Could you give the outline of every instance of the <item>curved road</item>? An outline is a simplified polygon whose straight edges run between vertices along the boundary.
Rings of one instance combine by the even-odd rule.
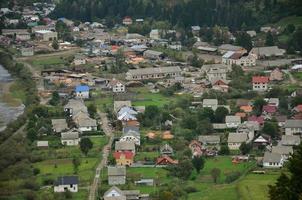
[[[110,137],[108,144],[104,146],[103,151],[103,155],[102,159],[98,165],[95,172],[95,176],[91,186],[90,187],[89,196],[88,200],[95,200],[97,195],[97,193],[98,185],[100,181],[100,177],[101,171],[107,164],[108,157],[110,152],[111,145],[112,145],[114,137],[111,127],[109,126],[109,122],[107,116],[107,114],[105,113],[98,112],[99,116],[101,117],[102,127],[103,130],[106,135]]]

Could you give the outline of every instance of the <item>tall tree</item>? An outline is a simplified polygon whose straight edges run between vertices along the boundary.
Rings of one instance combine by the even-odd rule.
[[[253,45],[252,46],[252,41],[250,35],[245,32],[241,31],[243,32],[239,32],[236,37],[236,42],[235,40],[236,45],[242,46],[243,47],[249,51],[252,49]]]
[[[205,161],[203,157],[201,156],[194,156],[192,160],[192,163],[198,174],[200,173],[200,169],[201,171],[204,167]]]
[[[93,144],[90,139],[91,138],[83,138],[82,140],[81,138],[80,144],[80,148],[83,153],[87,156],[88,153],[91,148],[92,150]]]
[[[270,31],[266,34],[266,38],[265,45],[268,46],[274,46],[275,44],[274,37]]]

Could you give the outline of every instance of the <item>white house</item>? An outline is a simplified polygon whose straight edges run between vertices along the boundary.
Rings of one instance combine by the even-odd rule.
[[[268,89],[269,77],[263,76],[253,76],[252,78],[252,82],[253,90],[256,91],[263,92],[267,90]]]
[[[115,93],[124,93],[126,90],[125,83],[124,85],[121,81],[114,79],[112,79],[109,83],[108,85],[109,89],[112,89],[112,92]]]
[[[237,128],[241,123],[241,117],[239,116],[233,116],[229,115],[225,117],[225,121],[227,128]]]
[[[68,191],[73,192],[78,192],[78,177],[76,176],[65,176],[61,177],[58,177],[57,181],[55,183],[54,188],[54,192],[64,192]]]
[[[234,51],[230,51],[226,53],[222,56],[222,63],[230,66],[235,65],[247,67],[245,66],[255,66],[256,64],[256,57],[253,55],[245,55],[240,53],[232,52]]]
[[[76,87],[75,92],[76,98],[87,99],[89,98],[89,86],[84,85],[80,85]]]
[[[160,39],[160,31],[157,29],[153,29],[152,31],[151,29],[150,35],[149,35],[151,39],[157,40]]]
[[[74,59],[73,63],[74,61],[74,65],[78,66],[76,65],[82,65],[86,64],[86,59],[84,55],[78,54],[76,55],[75,55]]]
[[[268,168],[280,168],[282,167],[284,163],[284,159],[283,159],[281,154],[277,153],[265,152],[263,160],[263,167]]]
[[[203,105],[202,103],[203,108],[210,108],[215,111],[217,109],[218,105],[218,100],[216,99],[203,99]]]
[[[73,130],[70,130],[66,132],[62,132],[61,135],[61,141],[62,145],[73,146],[75,146],[79,144],[80,140],[79,133],[76,129],[71,129]]]
[[[110,189],[105,192],[103,197],[104,199],[105,200],[126,200],[126,196],[118,187],[114,186],[113,185]]]
[[[90,118],[88,113],[80,111],[76,115],[72,116],[74,122],[79,130],[79,131],[83,132],[84,131],[93,131],[97,130],[97,124],[95,119]]]

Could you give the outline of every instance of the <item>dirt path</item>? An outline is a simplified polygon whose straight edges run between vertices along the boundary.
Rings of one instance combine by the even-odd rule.
[[[106,168],[108,157],[110,152],[110,148],[112,144],[114,136],[111,128],[109,125],[109,120],[108,122],[107,114],[105,113],[98,112],[99,116],[101,117],[102,127],[103,130],[106,135],[110,137],[108,144],[104,146],[103,150],[102,151],[103,154],[102,159],[98,165],[95,172],[95,176],[91,186],[90,187],[89,196],[88,200],[95,200],[97,195],[97,191],[99,183],[101,182],[100,179],[101,169],[102,171],[105,166]]]

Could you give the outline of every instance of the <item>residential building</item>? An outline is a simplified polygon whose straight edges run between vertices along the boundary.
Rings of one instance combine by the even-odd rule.
[[[62,145],[71,146],[77,146],[79,143],[80,142],[79,131],[76,130],[76,129],[72,129],[66,132],[62,132],[61,135],[61,141]]]
[[[78,85],[80,86],[76,86],[75,90],[75,94],[76,98],[84,99],[88,99],[89,97],[89,90],[90,90],[89,86],[85,85]]]
[[[73,120],[76,125],[76,126],[81,132],[88,131],[96,131],[97,129],[97,124],[95,119],[90,118],[88,113],[80,111],[76,115],[72,116]]]
[[[249,54],[255,55],[254,56],[258,59],[267,58],[275,56],[275,57],[284,56],[284,55],[286,51],[284,49],[280,49],[276,46],[271,46],[267,47],[255,47],[251,50]]]
[[[215,46],[213,46],[206,42],[197,41],[193,46],[195,48],[201,51],[211,53],[211,52],[215,52],[217,51],[217,47]]]
[[[103,196],[104,200],[127,200],[125,195],[122,190],[121,190],[117,187],[115,186],[113,186],[103,194],[105,195]]]
[[[108,184],[111,185],[122,185],[126,183],[126,167],[124,166],[119,166],[111,167],[113,166],[108,166]]]
[[[222,56],[222,63],[228,65],[233,66],[231,65],[236,65],[240,66],[247,67],[255,66],[256,64],[256,57],[252,55],[247,55],[239,53],[233,52],[234,51],[230,51],[226,53]]]
[[[202,154],[202,146],[200,142],[195,140],[193,140],[189,145],[190,150],[191,149],[193,157],[194,156],[201,156]]]
[[[128,151],[124,152],[115,152],[113,153],[113,157],[114,157],[116,161],[116,165],[119,166],[131,166],[133,164],[134,154],[132,152]]]
[[[286,121],[284,126],[285,130],[285,135],[297,135],[297,134],[301,135],[302,133],[302,120],[291,120],[291,119]]]
[[[122,24],[123,23],[125,25],[131,25],[133,22],[132,18],[128,16],[126,16],[123,20]]]
[[[126,89],[125,83],[124,85],[121,81],[114,79],[112,79],[108,84],[108,88],[112,90],[113,93],[123,93],[127,90]]]
[[[272,153],[276,153],[280,154],[283,158],[284,160],[288,160],[288,159],[293,153],[293,147],[291,146],[285,146],[280,145],[276,146],[273,146],[272,149]]]
[[[30,34],[27,29],[2,29],[2,35],[7,36],[13,37],[14,39],[14,37],[18,40],[24,41],[29,40],[31,39]]]
[[[301,143],[301,139],[300,136],[296,135],[282,135],[282,140],[281,138],[280,144],[284,146],[297,146]]]
[[[202,135],[198,137],[198,140],[201,144],[206,146],[211,145],[215,146],[220,144],[220,136],[218,135]]]
[[[228,146],[230,150],[239,150],[239,146],[240,147],[242,143],[247,142],[249,140],[248,135],[247,133],[229,133],[228,140]]]
[[[155,29],[151,30],[151,31],[149,35],[150,39],[157,40],[161,39],[160,38],[160,31],[158,29]]]
[[[245,32],[249,35],[251,36],[249,37],[255,37],[257,35],[256,31],[252,30],[250,30]]]
[[[58,39],[58,35],[57,32],[43,30],[41,31],[36,31],[35,34],[37,39],[43,41],[51,41],[56,40]]]
[[[85,105],[83,101],[84,100],[78,99],[70,99],[66,105],[64,107],[64,111],[68,113],[70,117],[74,116],[78,113],[81,112],[88,113],[87,107]]]
[[[281,154],[277,153],[265,152],[263,160],[263,167],[268,168],[280,168],[282,167],[284,163],[284,159],[282,158]]]
[[[38,31],[55,31],[55,26],[47,26],[43,25],[40,25],[32,27],[32,33],[34,33]]]
[[[118,152],[122,152],[129,151],[135,154],[135,143],[132,141],[116,141],[115,144],[115,151]]]
[[[49,145],[48,141],[37,141],[37,147],[42,148],[48,148],[49,146]]]
[[[86,63],[86,57],[84,55],[80,54],[76,54],[73,61],[74,65],[77,65],[75,66],[80,65],[85,65]]]
[[[203,105],[202,103],[203,108],[210,108],[215,111],[218,107],[218,100],[216,99],[203,99]]]
[[[21,50],[21,55],[24,56],[33,56],[34,54],[34,48],[32,47],[22,47]]]
[[[120,136],[120,141],[124,142],[125,141],[132,142],[136,143],[134,144],[140,146],[140,136],[139,129],[138,127],[128,126],[123,128],[123,133],[121,137]]]
[[[55,183],[54,188],[54,192],[64,192],[68,191],[73,192],[78,192],[78,177],[76,176],[61,176],[63,177],[58,177],[57,181]]]
[[[211,68],[206,72],[207,78],[211,83],[216,82],[218,80],[226,80],[227,74],[227,70],[226,68],[216,67],[218,68],[215,67]]]
[[[114,112],[117,113],[119,112],[121,108],[126,107],[131,107],[132,103],[131,105],[131,101],[114,101],[114,106],[113,104],[114,110]]]
[[[176,66],[171,66],[173,67],[167,67],[149,68],[145,68],[130,70],[126,73],[126,79],[129,80],[139,80],[156,79],[160,79],[168,77],[170,78],[174,77],[178,77],[181,76],[181,70],[180,68]]]
[[[173,154],[173,148],[168,144],[164,144],[164,145],[160,147],[160,154],[163,155],[172,156]]]
[[[247,50],[244,48],[240,46],[237,46],[229,44],[223,44],[219,46],[218,49],[219,53],[224,54],[229,51],[233,51],[234,52],[243,54],[247,53]]]
[[[283,75],[282,71],[278,68],[274,69],[270,74],[270,76],[269,80],[272,81],[282,81],[283,79]]]
[[[178,164],[178,160],[174,160],[170,157],[166,155],[162,156],[158,158],[157,157],[156,164],[157,165],[173,165]]]
[[[67,124],[66,119],[53,119],[51,120],[52,124],[52,127],[54,132],[57,133],[61,133],[63,131],[68,129],[68,125]]]
[[[253,76],[252,79],[253,90],[256,91],[262,92],[267,90],[268,89],[269,77],[263,76]]]
[[[157,60],[159,60],[163,58],[164,56],[163,57],[163,52],[156,51],[152,50],[146,50],[143,54],[144,57],[148,59]]]
[[[225,121],[227,128],[237,128],[241,123],[241,117],[239,116],[233,116],[229,115],[225,117]]]

